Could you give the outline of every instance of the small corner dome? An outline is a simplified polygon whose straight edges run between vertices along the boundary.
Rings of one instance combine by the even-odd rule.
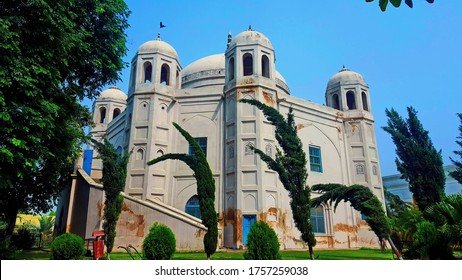
[[[196,73],[208,70],[220,70],[225,68],[225,55],[223,54],[214,54],[216,55],[211,55],[200,59],[193,62],[187,66],[182,70],[182,76],[185,77],[194,73]]]
[[[175,49],[169,44],[161,40],[159,35],[158,34],[158,38],[144,43],[138,48],[137,53],[140,54],[160,53],[166,55],[170,56],[174,58],[178,59],[178,55]]]
[[[328,88],[339,84],[349,84],[360,83],[364,85],[367,85],[362,75],[353,71],[351,71],[344,66],[343,66],[341,70],[330,78],[327,86]]]
[[[230,42],[230,46],[237,45],[245,45],[258,44],[262,45],[271,49],[273,49],[273,48],[270,41],[266,36],[259,32],[250,29],[248,30],[240,33]]]
[[[111,87],[101,92],[99,99],[111,99],[127,101],[127,95],[124,93],[118,88],[114,86]]]

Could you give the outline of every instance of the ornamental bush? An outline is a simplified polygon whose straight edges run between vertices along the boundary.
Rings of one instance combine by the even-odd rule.
[[[37,230],[32,227],[34,226],[29,226],[25,225],[20,227],[17,232],[12,235],[11,240],[12,245],[17,248],[20,249],[26,250],[30,249],[35,245],[36,241],[36,234],[35,234]]]
[[[85,253],[84,240],[79,236],[75,234],[70,233],[66,233],[55,238],[51,245],[52,259],[57,260],[72,260],[79,259]]]
[[[148,234],[145,238],[143,244],[143,253],[145,258],[149,260],[167,260],[171,259],[176,249],[176,240],[174,234],[168,226],[156,222],[150,229]]]
[[[264,221],[260,221],[255,223],[251,226],[250,231],[247,237],[247,242],[248,250],[244,254],[244,258],[248,260],[274,260],[281,259],[279,252],[279,242],[276,234],[274,230],[268,226]]]

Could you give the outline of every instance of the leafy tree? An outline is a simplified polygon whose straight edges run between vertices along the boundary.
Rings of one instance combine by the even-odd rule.
[[[393,242],[390,237],[390,229],[382,204],[379,200],[367,187],[360,185],[353,185],[349,187],[339,184],[317,184],[312,187],[313,191],[325,192],[319,197],[312,199],[312,207],[318,207],[321,203],[326,202],[334,203],[334,211],[342,200],[350,202],[351,206],[362,214],[366,216],[366,221],[377,236],[381,244],[383,244],[384,240],[388,240],[393,250],[398,257],[402,259],[400,254],[396,249]]]
[[[317,244],[312,231],[312,226],[310,222],[310,210],[311,212],[310,199],[311,191],[306,182],[308,174],[306,168],[307,161],[302,143],[297,134],[292,108],[290,108],[286,121],[282,115],[275,109],[253,99],[241,99],[240,102],[249,104],[255,106],[261,110],[268,120],[276,127],[275,136],[282,150],[277,149],[275,160],[259,149],[251,147],[267,165],[271,169],[278,173],[280,180],[284,187],[289,193],[291,199],[290,203],[295,224],[297,228],[301,233],[302,240],[308,244],[311,259],[314,259],[313,247]]]
[[[407,107],[408,118],[404,121],[394,109],[390,110],[386,109],[386,114],[388,118],[387,126],[382,128],[391,135],[392,139],[396,146],[396,151],[397,157],[395,161],[402,178],[408,181],[410,190],[413,194],[414,201],[422,211],[429,206],[439,202],[444,195],[445,177],[441,152],[436,150],[428,134],[417,117],[417,113],[413,107]]]
[[[90,114],[87,108],[80,105],[79,101],[86,97],[93,98],[105,85],[115,83],[119,78],[119,71],[125,66],[121,59],[126,53],[126,37],[124,33],[128,25],[128,8],[123,0],[66,0],[62,1],[42,0],[31,0],[25,1],[5,0],[0,2],[0,136],[0,189],[1,193],[0,214],[8,223],[8,234],[12,233],[18,211],[22,210],[30,212],[46,212],[51,209],[61,190],[68,182],[75,160],[79,155],[81,144],[88,139],[81,128],[89,125]]]
[[[170,159],[183,161],[185,163],[194,171],[193,175],[197,181],[197,189],[202,222],[207,229],[207,232],[204,237],[204,247],[208,260],[215,252],[217,247],[218,229],[218,220],[214,205],[215,201],[215,180],[213,179],[212,172],[206,158],[205,154],[200,146],[197,142],[188,132],[181,128],[175,121],[173,124],[178,131],[183,135],[190,145],[192,153],[190,154],[178,154],[170,153],[161,156],[148,162],[147,165],[152,165],[165,160]]]
[[[402,0],[379,0],[379,5],[381,10],[384,11],[385,11],[388,4],[389,1],[394,7],[398,8],[401,4]],[[405,3],[408,7],[413,8],[413,1],[411,0],[405,0]],[[433,0],[425,0],[429,3],[433,3],[435,1]],[[372,2],[375,0],[364,0],[367,2]]]
[[[92,140],[93,143],[98,152],[103,164],[102,177],[103,188],[105,193],[105,198],[104,219],[103,226],[108,257],[110,260],[110,254],[112,251],[116,235],[116,226],[122,209],[123,201],[123,197],[119,194],[124,190],[127,172],[127,165],[131,152],[120,155],[110,142],[105,138],[102,143]]]
[[[459,130],[460,134],[456,139],[460,139],[455,142],[461,147],[461,150],[457,151],[454,151],[454,155],[455,154],[460,157],[460,160],[458,161],[451,158],[450,158],[452,162],[456,165],[456,170],[451,172],[450,175],[455,179],[462,185],[462,113],[458,113],[460,114],[457,114],[460,120]]]

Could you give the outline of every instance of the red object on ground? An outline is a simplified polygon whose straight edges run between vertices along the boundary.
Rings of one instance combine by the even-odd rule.
[[[99,231],[94,231],[92,235],[95,237],[95,241],[93,241],[93,259],[97,260],[100,258],[104,257],[104,240],[102,239],[104,236],[104,231],[102,230],[97,230]]]

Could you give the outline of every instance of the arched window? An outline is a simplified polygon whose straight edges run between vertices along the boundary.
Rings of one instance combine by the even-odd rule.
[[[267,144],[265,148],[265,151],[266,155],[270,156],[271,158],[273,155],[273,151],[272,146],[271,144]]]
[[[234,79],[235,66],[234,59],[233,57],[229,59],[228,68],[228,78],[229,76],[228,80],[230,81]]]
[[[194,195],[188,200],[185,206],[185,212],[191,215],[200,219],[201,219],[201,214],[199,204],[199,199],[197,195]]]
[[[245,147],[245,155],[254,155],[254,150],[252,149],[253,145],[252,143],[247,143]]]
[[[136,152],[136,160],[143,160],[144,158],[144,150],[141,148],[139,148]]]
[[[315,233],[326,233],[324,210],[322,206],[319,206],[315,208],[311,208],[310,220],[312,225],[312,231]]]
[[[377,166],[375,165],[372,166],[372,171],[373,175],[378,175],[377,168]]]
[[[176,87],[179,88],[180,81],[179,80],[179,72],[177,69],[176,74]]]
[[[243,75],[245,76],[249,76],[253,74],[253,58],[251,54],[247,53],[243,55]]]
[[[356,109],[356,102],[354,93],[352,91],[348,91],[346,95],[347,99],[347,105],[350,110],[352,110]]]
[[[170,74],[170,67],[166,64],[164,63],[161,67],[161,76],[160,83],[164,85],[170,85],[170,80],[169,82]]]
[[[357,166],[356,164],[356,174],[365,174],[364,166],[362,164],[358,164]]]
[[[115,119],[120,113],[121,112],[119,108],[115,108],[113,111],[113,119]]]
[[[268,78],[270,77],[269,64],[269,60],[267,56],[263,54],[261,62],[262,70],[262,74],[263,76]]]
[[[339,98],[338,94],[334,94],[332,97],[332,106],[333,108],[338,110],[340,109]]]
[[[363,110],[369,111],[368,109],[367,96],[365,92],[362,92],[362,98]]]
[[[144,83],[151,83],[152,79],[152,66],[150,62],[145,62],[144,65]]]
[[[106,119],[106,108],[104,107],[100,107],[99,112],[100,110],[100,123],[105,123]]]

